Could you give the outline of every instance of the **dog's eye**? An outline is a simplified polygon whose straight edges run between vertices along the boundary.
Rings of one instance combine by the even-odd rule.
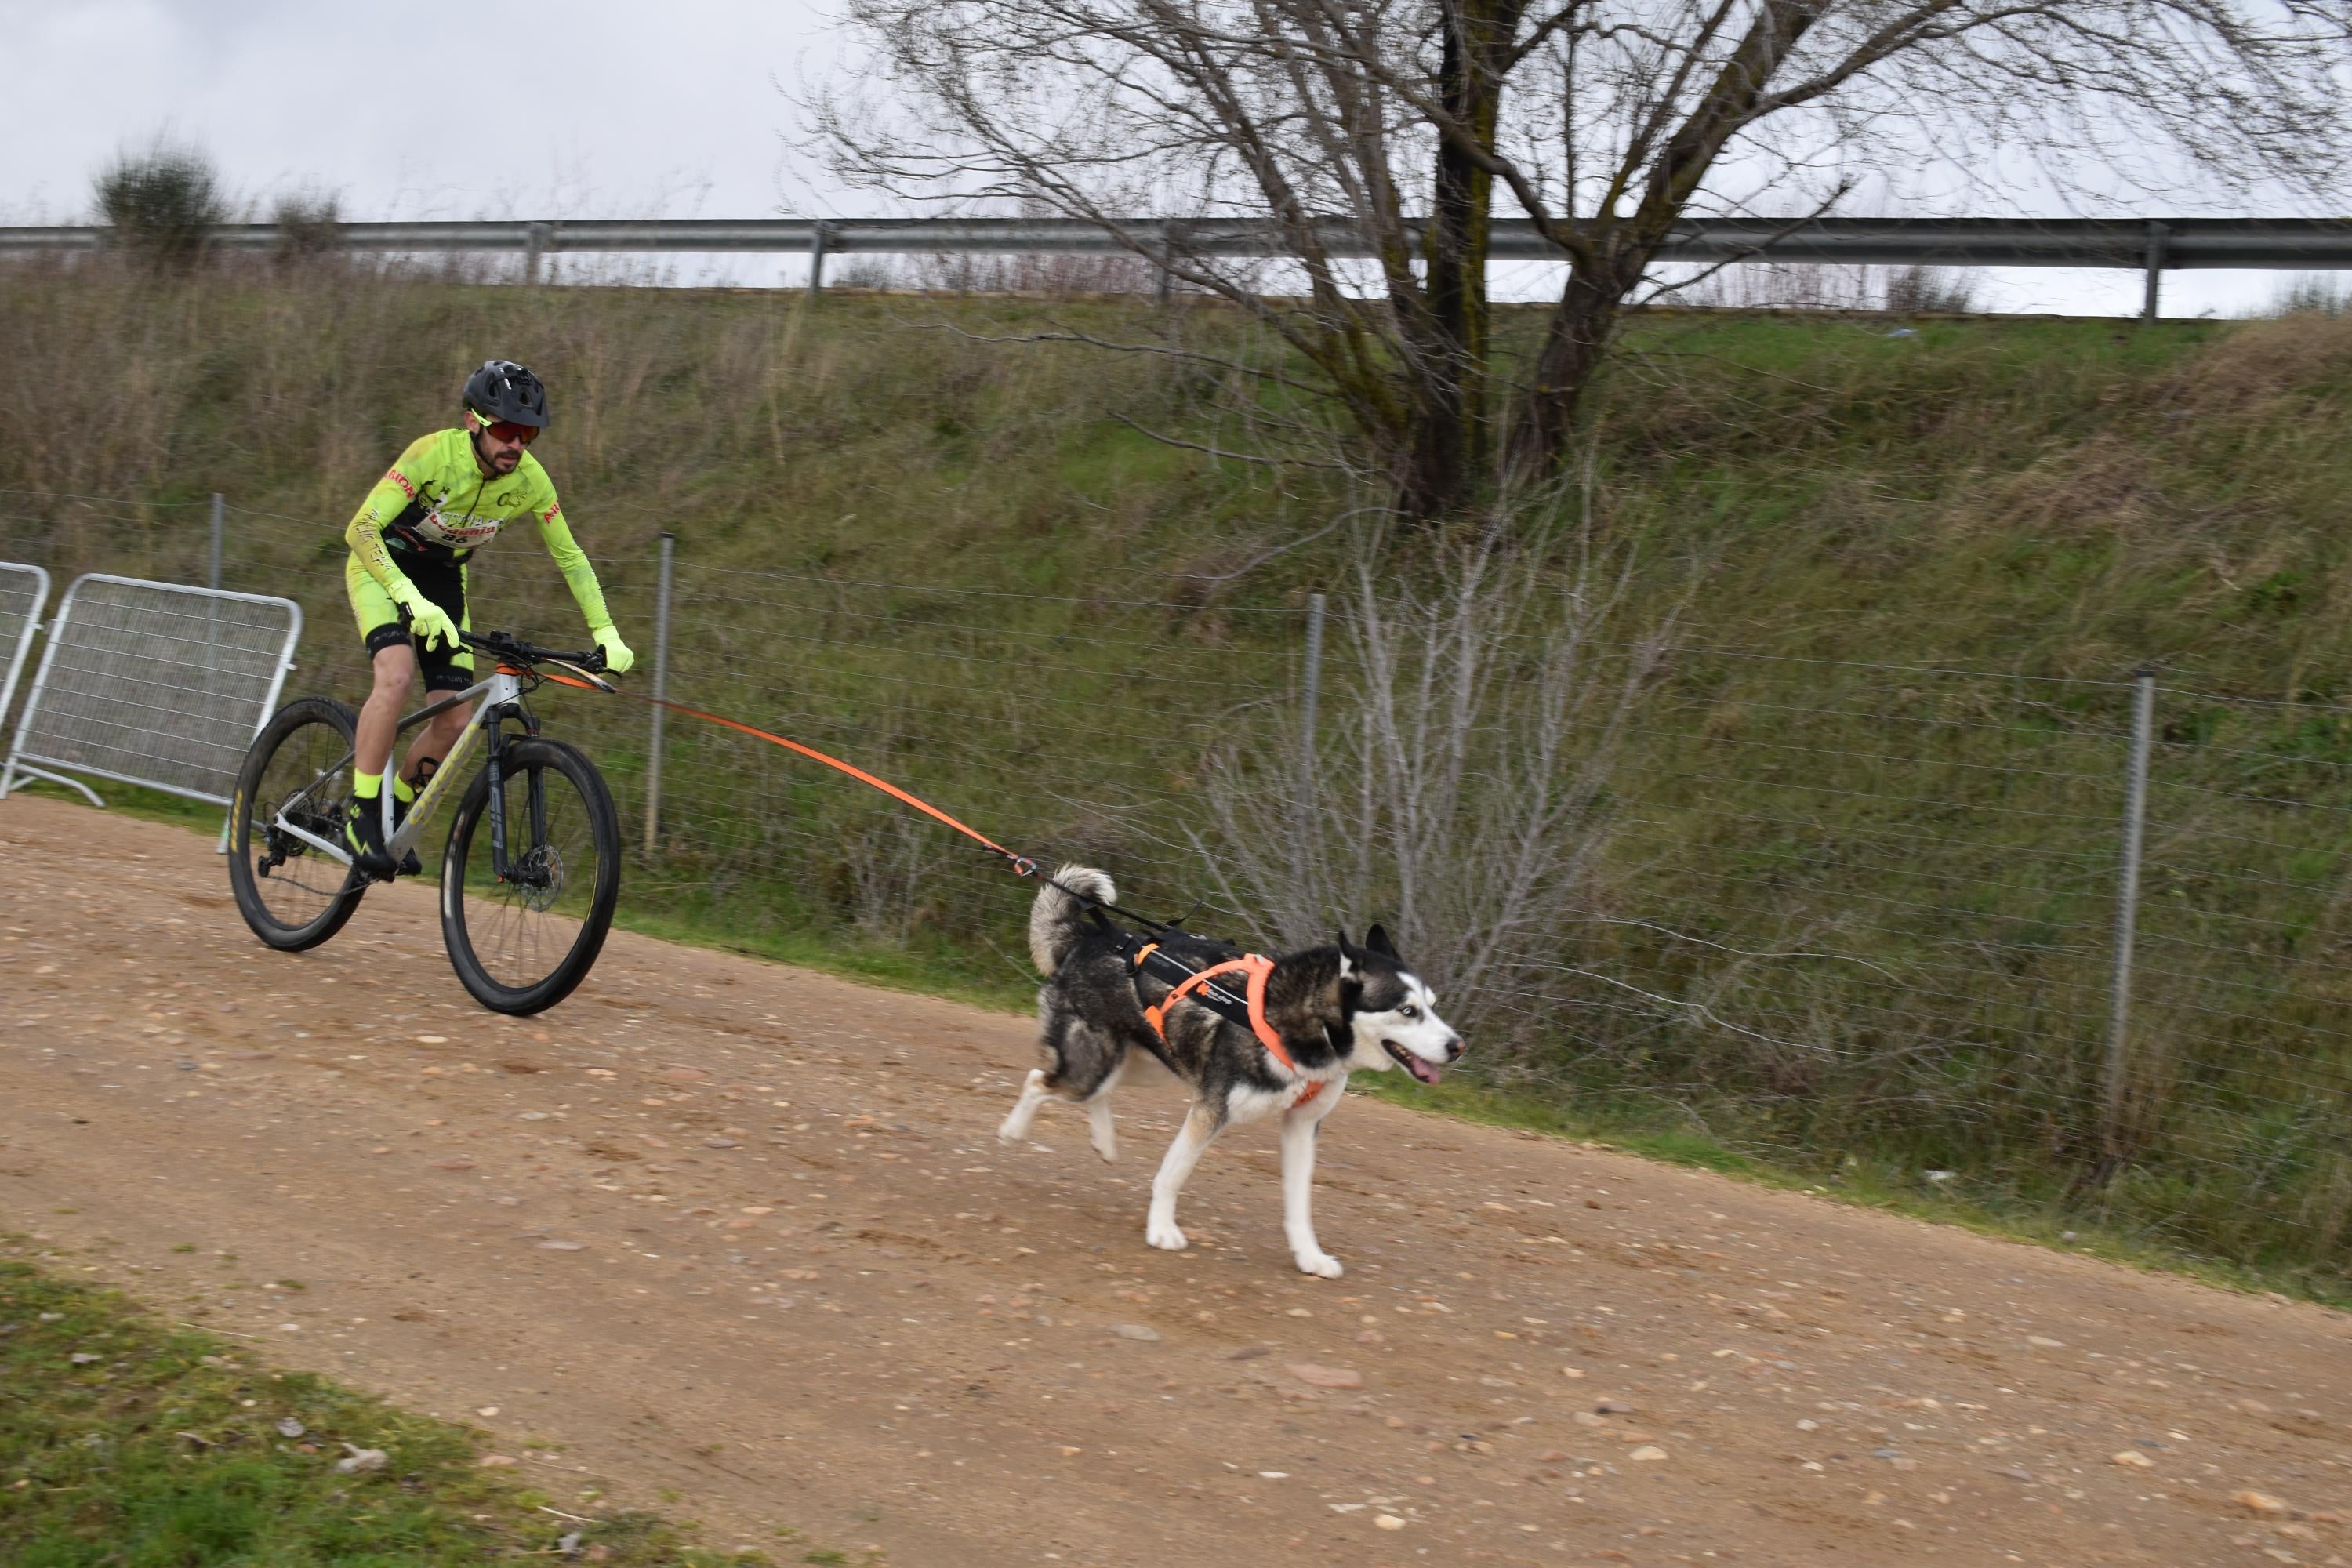
[[[1400,1010],[1402,1016],[1408,1019],[1418,1018],[1420,1010],[1414,1005],[1406,1005]]]

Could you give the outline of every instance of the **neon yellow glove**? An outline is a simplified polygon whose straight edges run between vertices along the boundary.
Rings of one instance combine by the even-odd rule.
[[[615,674],[626,673],[634,665],[634,654],[611,625],[592,629],[592,636],[604,656],[606,671]]]
[[[405,595],[395,595],[397,602],[409,613],[411,636],[420,641],[428,652],[437,644],[453,650],[461,647],[457,627],[446,613],[412,586]]]

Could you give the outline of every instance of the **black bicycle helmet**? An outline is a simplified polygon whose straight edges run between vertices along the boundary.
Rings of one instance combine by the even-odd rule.
[[[463,391],[463,402],[486,422],[508,421],[534,428],[545,428],[549,424],[544,386],[530,370],[514,362],[491,358],[471,374]]]

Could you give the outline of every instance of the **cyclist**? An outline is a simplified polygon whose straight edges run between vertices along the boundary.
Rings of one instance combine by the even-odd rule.
[[[357,720],[352,796],[346,837],[363,871],[381,878],[394,874],[384,844],[381,801],[404,703],[421,663],[428,699],[473,685],[473,657],[458,639],[459,628],[470,629],[467,606],[467,559],[507,524],[530,516],[569,586],[611,671],[625,672],[635,658],[614,630],[593,568],[571,534],[548,474],[526,449],[549,423],[545,390],[532,372],[510,361],[492,359],[472,373],[462,392],[462,425],[418,438],[373,488],[347,528],[346,589],[374,670],[373,689]],[[392,780],[396,825],[465,727],[468,715],[461,705],[429,721],[409,748],[407,773]],[[397,869],[412,876],[422,868],[412,850]]]

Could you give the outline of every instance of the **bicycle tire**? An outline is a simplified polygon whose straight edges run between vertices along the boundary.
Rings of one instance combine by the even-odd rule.
[[[233,895],[244,921],[263,943],[278,951],[298,952],[319,946],[340,931],[354,913],[368,883],[352,868],[269,828],[289,802],[300,795],[305,826],[322,837],[341,837],[350,797],[348,754],[354,742],[356,715],[349,706],[333,699],[311,697],[281,707],[254,740],[240,768],[232,805],[228,862]],[[340,777],[330,777],[322,790],[317,776],[334,772],[327,758],[343,754]],[[255,850],[256,809],[262,815],[261,847]],[[273,903],[277,889],[296,889],[291,897]]]
[[[505,1015],[533,1015],[561,1003],[583,980],[602,949],[617,902],[621,858],[620,822],[607,785],[585,754],[567,743],[539,736],[510,741],[499,754],[511,865],[530,867],[529,874],[502,881],[491,875],[488,825],[489,773],[487,767],[472,781],[451,825],[441,868],[441,920],[446,950],[462,984],[484,1006]],[[535,842],[527,803],[534,773],[547,805],[548,842]],[[562,941],[562,951],[541,974],[539,959],[506,956],[508,946],[526,946],[537,953],[551,940]],[[593,852],[595,866],[585,877],[577,863],[583,849]],[[561,779],[572,793],[568,799],[553,798],[549,781]],[[577,892],[584,892],[572,911],[556,909]],[[495,942],[499,952],[487,962],[480,945]],[[580,807],[581,822],[568,820],[572,800]]]

